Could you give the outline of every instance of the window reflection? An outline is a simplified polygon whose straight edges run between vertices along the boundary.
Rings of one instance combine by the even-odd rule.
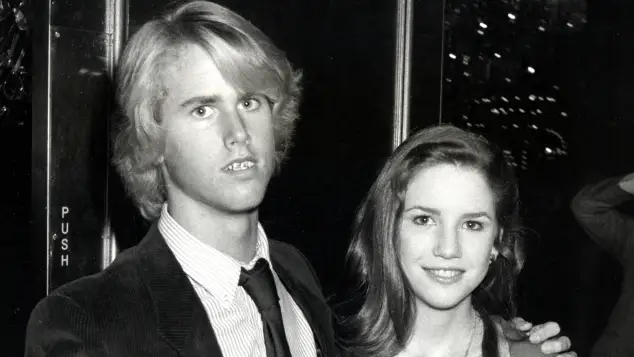
[[[567,132],[566,128],[574,118],[567,114],[570,110],[562,98],[561,89],[560,62],[555,59],[567,35],[582,28],[585,23],[585,3],[581,1],[474,1],[448,0],[445,7],[444,67],[442,89],[443,94],[442,120],[476,131],[481,131],[494,136],[493,140],[504,146],[508,153],[508,158],[518,171],[526,171],[540,162],[564,159],[568,154]]]
[[[502,148],[505,158],[515,167],[520,183],[522,212],[528,241],[528,262],[520,277],[519,298],[521,316],[536,321],[554,320],[560,323],[579,355],[586,355],[609,315],[618,287],[618,278],[606,282],[605,276],[613,276],[598,248],[589,246],[588,239],[571,217],[569,203],[584,175],[600,166],[600,159],[588,160],[588,153],[601,157],[592,144],[609,143],[610,139],[605,137],[613,104],[605,99],[616,90],[609,86],[611,76],[618,76],[620,69],[612,69],[602,57],[614,50],[605,44],[602,48],[606,53],[596,52],[608,29],[617,27],[605,18],[618,12],[617,6],[592,4],[589,10],[584,0],[510,0],[487,1],[445,0],[442,43],[440,89],[441,97],[440,120],[484,134]],[[589,312],[587,306],[596,306]]]

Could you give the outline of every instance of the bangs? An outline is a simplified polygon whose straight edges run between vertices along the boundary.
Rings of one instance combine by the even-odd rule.
[[[261,93],[268,97],[273,102],[279,102],[284,92],[285,79],[282,70],[274,67],[275,61],[271,61],[271,56],[266,53],[253,41],[241,33],[217,28],[211,29],[202,26],[192,29],[192,35],[191,42],[202,47],[210,56],[226,81],[240,92],[245,93]]]

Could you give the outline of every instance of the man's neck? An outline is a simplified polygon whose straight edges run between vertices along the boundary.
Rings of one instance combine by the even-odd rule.
[[[455,308],[450,310],[435,310],[424,304],[419,302],[417,304],[417,315],[415,319],[412,334],[409,341],[406,345],[406,349],[411,355],[432,356],[450,356],[456,353],[464,354],[467,349],[470,342],[471,335],[475,326],[475,313],[469,301],[465,300]]]
[[[192,235],[204,243],[240,262],[247,263],[254,257],[256,251],[258,235],[258,209],[249,212],[239,213],[226,213],[207,206],[189,207],[185,205],[174,204],[170,202],[167,210],[174,220]]]

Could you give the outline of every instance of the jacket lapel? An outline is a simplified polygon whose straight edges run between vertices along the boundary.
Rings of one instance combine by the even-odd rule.
[[[334,345],[332,345],[332,338],[328,337],[332,335],[332,314],[328,306],[321,295],[316,294],[297,278],[293,272],[292,267],[286,265],[284,259],[278,258],[272,249],[271,256],[275,271],[289,293],[293,298],[302,311],[314,333],[318,357],[323,356],[335,356]]]
[[[205,310],[189,280],[158,230],[157,225],[153,224],[143,241],[138,245],[139,263],[138,268],[148,289],[155,308],[160,334],[182,356],[222,356],[216,337]]]

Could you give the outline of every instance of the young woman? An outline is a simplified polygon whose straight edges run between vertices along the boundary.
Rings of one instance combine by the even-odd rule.
[[[474,357],[543,356],[538,345],[507,341],[493,315],[509,319],[516,313],[513,298],[517,276],[524,262],[518,218],[518,189],[513,171],[503,158],[502,153],[481,137],[451,126],[438,126],[418,132],[402,144],[387,162],[359,210],[355,224],[354,235],[348,254],[348,263],[359,279],[359,290],[362,303],[359,312],[342,321],[343,332],[340,344],[353,356],[400,357],[439,356]]]

